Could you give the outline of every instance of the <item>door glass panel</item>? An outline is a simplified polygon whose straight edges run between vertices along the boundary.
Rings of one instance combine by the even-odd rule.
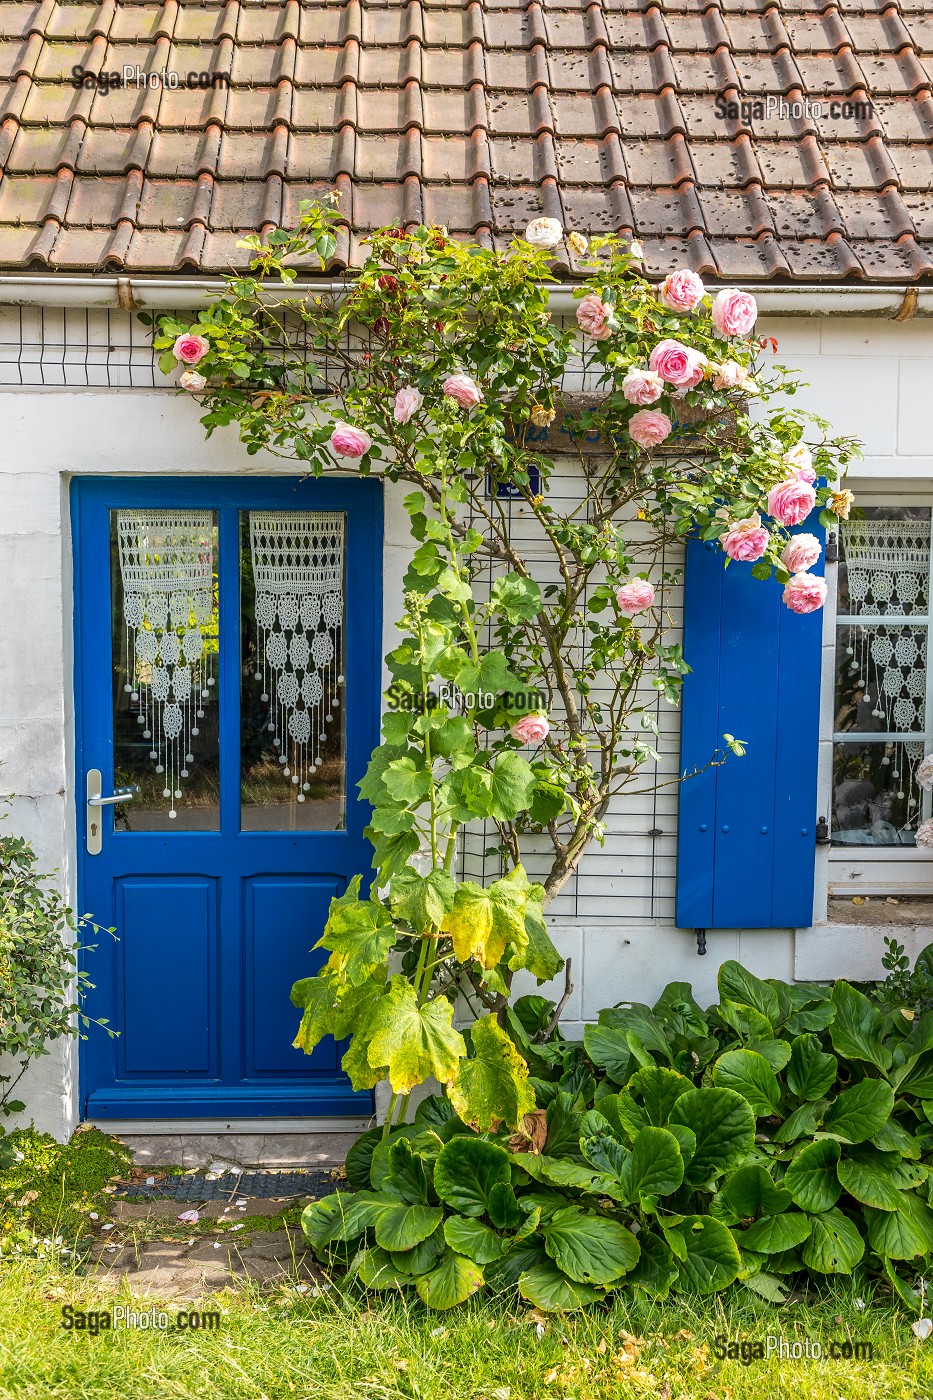
[[[218,611],[217,602],[217,520],[210,510],[112,510],[111,515],[111,565],[113,670],[114,786],[139,786],[134,800],[114,807],[115,830],[219,830],[219,742],[217,704]]]
[[[339,512],[249,511],[241,516],[241,830],[336,830],[345,827],[344,630],[344,514]]]

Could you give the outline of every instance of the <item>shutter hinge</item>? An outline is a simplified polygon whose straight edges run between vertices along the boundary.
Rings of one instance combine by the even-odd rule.
[[[705,956],[707,952],[706,937],[706,929],[699,928],[695,930],[697,942],[697,956]]]
[[[828,563],[837,563],[839,558],[838,553],[838,533],[834,530],[830,530],[827,535],[825,554],[825,561]]]
[[[831,841],[828,823],[826,818],[822,816],[818,820],[816,827],[816,834],[815,839],[817,845],[829,845]]]

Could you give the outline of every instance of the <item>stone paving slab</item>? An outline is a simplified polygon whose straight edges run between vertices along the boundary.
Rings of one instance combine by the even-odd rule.
[[[102,1242],[96,1243],[90,1267],[96,1282],[127,1287],[134,1294],[181,1301],[192,1300],[249,1283],[265,1286],[286,1283],[311,1285],[321,1280],[321,1274],[299,1229],[285,1229],[256,1235],[254,1243],[248,1239],[236,1241],[227,1236],[217,1240],[202,1236],[193,1244],[163,1241],[128,1243],[112,1240],[109,1248]]]

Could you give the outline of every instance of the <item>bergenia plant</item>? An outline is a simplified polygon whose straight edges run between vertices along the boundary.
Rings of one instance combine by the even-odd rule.
[[[201,397],[207,432],[235,423],[248,452],[271,451],[318,475],[335,469],[374,473],[403,484],[414,549],[405,580],[399,643],[387,658],[393,684],[382,735],[359,790],[372,809],[375,880],[367,897],[360,879],[334,904],[320,943],[331,955],[322,971],[293,990],[303,1015],[296,1043],[309,1051],[323,1036],[352,1037],[343,1065],[360,1089],[388,1076],[394,1093],[388,1122],[404,1120],[410,1090],[433,1074],[445,1086],[463,1120],[480,1127],[519,1123],[534,1106],[525,1063],[503,1028],[513,974],[522,969],[549,980],[561,967],[542,912],[573,875],[590,843],[602,836],[611,801],[656,785],[657,698],[676,705],[686,664],[663,605],[679,546],[690,531],[721,545],[725,564],[781,581],[786,606],[802,614],[822,606],[826,585],[812,570],[822,548],[815,534],[792,532],[815,512],[824,527],[847,515],[852,496],[838,484],[856,444],[829,436],[826,422],[790,408],[794,377],[765,363],[752,296],[734,288],[709,294],[695,272],[675,272],[658,288],[639,273],[640,249],[616,237],[565,236],[581,276],[575,322],[565,326],[549,309],[550,257],[565,233],[554,219],[538,219],[503,251],[457,242],[438,228],[389,229],[373,235],[363,264],[338,291],[296,293],[296,266],[324,266],[335,249],[336,209],[306,204],[297,229],[250,237],[251,276],[233,276],[193,326],[160,317],[156,342],[164,372],[180,367],[182,388]],[[459,839],[472,822],[492,824],[500,874],[486,886],[458,878]],[[544,880],[531,883],[521,863],[528,841],[551,852]],[[553,492],[555,443],[574,490]],[[453,1026],[456,1004],[476,1018],[470,1033]],[[736,742],[726,735],[708,763],[721,763]],[[510,524],[517,503],[523,524],[520,539]],[[570,394],[571,382],[597,387]]]

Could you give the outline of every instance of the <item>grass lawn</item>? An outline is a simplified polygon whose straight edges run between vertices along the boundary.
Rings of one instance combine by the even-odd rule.
[[[0,1396],[166,1400],[262,1400],[296,1396],[316,1400],[562,1400],[618,1400],[645,1396],[689,1400],[920,1400],[933,1395],[933,1339],[924,1345],[913,1338],[907,1314],[867,1301],[860,1311],[854,1290],[844,1288],[776,1309],[740,1290],[714,1300],[672,1300],[660,1305],[615,1303],[612,1307],[560,1317],[541,1315],[508,1299],[470,1303],[448,1314],[428,1313],[415,1298],[343,1296],[332,1289],[314,1298],[288,1287],[270,1295],[225,1293],[194,1305],[162,1304],[172,1316],[178,1306],[221,1310],[220,1330],[198,1332],[113,1330],[93,1335],[61,1328],[63,1304],[88,1312],[131,1302],[84,1277],[26,1259],[0,1265]],[[780,1336],[789,1344],[870,1343],[872,1359],[718,1360],[714,1353],[718,1334],[748,1344]],[[136,1299],[136,1311],[149,1310],[152,1301]]]

